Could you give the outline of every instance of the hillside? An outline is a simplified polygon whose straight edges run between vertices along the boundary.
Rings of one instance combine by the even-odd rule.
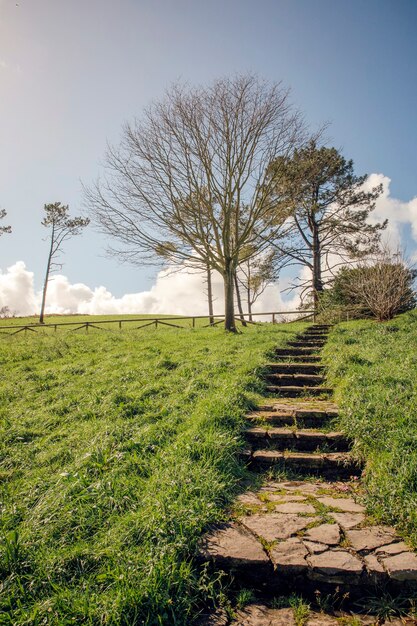
[[[218,328],[194,331],[166,329],[104,333],[97,330],[84,334],[58,332],[52,336],[32,334],[0,338],[0,358],[3,375],[0,388],[1,406],[0,468],[2,512],[1,521],[1,577],[0,624],[187,624],[201,598],[208,599],[213,592],[211,579],[198,576],[190,560],[197,539],[208,523],[222,518],[224,506],[232,499],[243,471],[233,455],[239,448],[244,414],[260,383],[255,374],[269,350],[291,338],[303,325],[291,325],[250,327],[241,335],[231,337]]]
[[[367,491],[366,502],[369,511],[377,521],[396,525],[417,548],[417,312],[414,311],[400,316],[388,323],[379,323],[372,321],[358,321],[341,324],[334,328],[324,352],[324,359],[328,366],[328,380],[335,388],[335,398],[341,407],[340,427],[355,439],[356,453],[367,461],[364,483]]]
[[[0,625],[72,624],[191,624],[201,605],[224,600],[226,580],[195,566],[192,557],[201,534],[214,522],[230,519],[238,495],[253,479],[235,455],[244,445],[245,413],[265,394],[260,375],[274,348],[292,340],[305,324],[252,326],[236,337],[219,329],[151,329],[138,330],[42,333],[4,337],[0,340],[1,380],[1,558]],[[417,428],[416,423],[417,395],[417,315],[414,311],[383,324],[372,321],[356,321],[335,325],[322,352],[327,369],[327,384],[334,388],[340,411],[337,426],[354,440],[354,454],[365,463],[362,493],[369,523],[395,525],[407,540],[417,546]]]

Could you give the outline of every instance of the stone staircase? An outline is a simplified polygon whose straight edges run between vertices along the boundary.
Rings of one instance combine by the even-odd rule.
[[[200,545],[199,558],[232,575],[237,586],[250,587],[258,596],[268,597],[299,592],[304,594],[341,593],[352,599],[369,592],[376,594],[382,587],[392,593],[417,593],[417,557],[398,536],[393,528],[373,525],[367,520],[365,509],[356,499],[361,468],[350,452],[351,443],[345,434],[331,427],[338,415],[338,408],[331,400],[331,389],[325,385],[325,369],[320,360],[320,352],[327,339],[328,325],[314,325],[286,347],[275,350],[275,360],[265,365],[265,375],[267,396],[258,408],[247,415],[248,425],[246,432],[247,449],[241,455],[252,471],[274,475],[279,478],[266,480],[260,490],[243,493],[238,499],[230,522],[207,534]]]
[[[274,398],[247,416],[252,424],[245,433],[249,447],[244,456],[253,469],[264,470],[276,466],[301,474],[319,474],[324,477],[338,479],[358,475],[361,469],[349,453],[350,443],[342,433],[328,429],[328,425],[338,414],[336,406],[328,400],[332,390],[324,384],[325,378],[324,366],[320,364],[319,352],[325,343],[328,330],[328,326],[316,326],[304,333],[297,341],[289,342],[288,348],[276,350],[277,361],[265,366],[266,391]],[[287,400],[277,403],[276,398],[284,398]]]

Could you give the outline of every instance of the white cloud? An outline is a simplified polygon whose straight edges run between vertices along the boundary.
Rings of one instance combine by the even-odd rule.
[[[391,179],[383,174],[377,174],[375,173],[370,175],[366,183],[365,188],[370,189],[382,183],[383,187],[383,192],[376,202],[376,207],[372,214],[372,222],[382,221],[387,218],[389,220],[387,229],[383,238],[395,247],[402,244],[404,245],[403,229],[410,230],[408,231],[415,243],[417,243],[417,196],[407,202],[402,201],[391,196],[390,189]]]
[[[161,271],[150,290],[137,293],[126,294],[119,298],[113,296],[104,285],[93,289],[82,283],[71,284],[67,277],[63,275],[53,276],[48,286],[46,314],[104,314],[108,315],[127,314],[150,314],[207,315],[206,286],[203,274],[178,269],[174,271]],[[5,306],[18,315],[29,315],[39,312],[42,293],[34,291],[33,273],[28,270],[21,260],[7,269],[5,273],[0,273],[0,307]],[[286,310],[294,310],[298,304],[298,296],[294,295],[290,300],[283,302],[278,284],[270,284],[265,290],[253,307],[254,312]],[[212,276],[215,313],[221,313],[223,309],[223,283],[220,275],[214,272]]]
[[[20,261],[6,269],[8,270],[4,273],[0,271],[0,308],[4,306],[8,306],[11,312],[15,312],[20,315],[29,315],[34,313],[36,306],[36,299],[33,284],[33,273],[27,270],[24,263]]]

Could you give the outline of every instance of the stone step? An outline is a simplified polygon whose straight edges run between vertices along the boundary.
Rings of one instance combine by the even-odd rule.
[[[297,339],[308,340],[313,341],[311,340],[323,341],[327,341],[328,335],[323,333],[312,333],[306,332],[298,336]]]
[[[318,430],[294,429],[279,427],[273,427],[267,428],[260,426],[255,426],[248,428],[245,432],[245,437],[249,444],[257,448],[265,448],[277,450],[286,450],[313,451],[319,449],[323,449],[331,451],[344,452],[349,450],[351,446],[349,442],[341,432],[322,432]]]
[[[307,328],[304,332],[304,334],[308,334],[311,333],[314,335],[325,335],[327,336],[330,332],[330,328],[318,328],[314,326],[310,326],[310,328]]]
[[[297,354],[289,353],[283,354],[275,353],[276,358],[279,359],[281,364],[291,363],[294,362],[294,364],[299,362],[309,364],[319,364],[321,361],[321,356],[318,354],[313,352],[307,351],[307,354],[305,351],[301,351],[301,354]]]
[[[232,571],[236,582],[262,591],[267,595],[275,596],[300,590],[307,596],[316,592],[333,593],[338,586],[340,595],[347,593],[351,598],[357,598],[366,591],[382,588],[387,592],[414,595],[417,589],[417,556],[396,533],[395,528],[368,524],[364,507],[354,499],[355,487],[350,482],[294,481],[270,482],[259,490],[242,493],[238,500],[241,508],[236,513],[233,520],[207,533],[199,544],[198,555],[201,560],[208,561],[225,571]]]
[[[319,350],[324,346],[326,342],[325,341],[321,341],[313,340],[315,341],[299,340],[295,340],[293,341],[289,341],[286,345],[290,347],[299,348],[309,349]]]
[[[287,357],[296,358],[294,357],[312,358],[319,361],[321,357],[318,354],[317,356],[318,348],[304,347],[288,347],[286,348],[279,348],[275,349],[274,354],[278,357]]]
[[[296,363],[290,363],[274,362],[268,363],[264,366],[270,373],[281,374],[289,373],[298,374],[318,374],[324,371],[325,367],[317,363],[310,363],[302,361]]]
[[[322,384],[325,380],[324,376],[315,374],[307,374],[285,373],[273,373],[265,375],[265,379],[273,385],[286,386],[292,386],[301,387],[316,386]]]
[[[324,426],[332,419],[338,416],[337,410],[330,411],[316,409],[312,410],[294,409],[288,408],[276,409],[272,406],[266,405],[267,406],[247,414],[247,418],[252,422],[258,425],[279,426],[296,426],[300,428],[319,428]]]
[[[334,326],[331,324],[314,324],[310,326],[309,329],[322,329],[330,331],[329,330]]]
[[[270,402],[266,401],[255,410],[247,414],[247,418],[258,423],[263,421],[270,425],[284,425],[288,424],[297,425],[300,427],[320,427],[330,420],[338,417],[338,410],[337,405],[328,401],[318,400],[311,402],[296,402],[289,400],[280,402]]]
[[[250,413],[246,415],[247,419],[258,424],[264,424],[270,426],[296,426],[296,418],[290,413],[283,413],[272,411],[256,411]]]
[[[267,605],[262,601],[250,604],[236,611],[231,623],[228,618],[226,612],[219,608],[214,615],[204,617],[196,626],[298,626],[302,624],[309,626],[341,626],[346,625],[375,626],[379,623],[377,615],[366,615],[359,613],[337,611],[337,614],[307,608],[310,604],[304,605],[306,613],[301,620],[296,607],[276,608]],[[404,626],[404,621],[400,618],[394,618],[385,626]]]
[[[272,467],[279,467],[302,475],[309,474],[319,475],[328,478],[330,477],[340,479],[361,475],[361,468],[348,452],[325,452],[319,453],[307,452],[285,451],[270,449],[259,449],[257,450],[248,450],[242,454],[242,459],[246,461],[253,470],[262,471]]]
[[[271,385],[266,385],[266,391],[272,394],[278,395],[282,397],[297,398],[295,397],[323,396],[327,396],[332,394],[332,389],[328,387],[318,386],[301,386],[289,385],[285,386]]]

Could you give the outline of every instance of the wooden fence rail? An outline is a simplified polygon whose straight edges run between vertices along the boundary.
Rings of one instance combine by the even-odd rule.
[[[164,326],[182,329],[191,327],[196,328],[196,320],[209,320],[208,315],[202,316],[178,316],[145,318],[143,317],[124,319],[115,319],[88,321],[59,322],[41,324],[37,323],[21,325],[15,324],[0,325],[0,334],[11,336],[24,332],[37,332],[40,330],[51,330],[55,332],[62,327],[70,332],[75,332],[81,330],[85,330],[87,334],[90,329],[102,330],[111,332],[113,329],[104,327],[104,325],[117,325],[119,330],[128,325],[139,324],[133,328],[137,330],[152,326],[156,328],[160,326]],[[312,309],[308,311],[276,311],[270,312],[252,313],[252,317],[262,317],[271,323],[275,324],[280,316],[282,317],[281,323],[298,321],[315,320],[315,313]],[[216,326],[224,322],[224,316],[220,315],[214,315],[212,323],[205,324],[199,328],[206,328],[212,326]],[[247,315],[242,317],[237,315],[236,322],[252,324],[257,324],[261,322],[250,320]],[[189,321],[190,325],[182,325],[172,322],[178,322],[181,320]],[[290,316],[299,316],[291,320],[285,319]]]

